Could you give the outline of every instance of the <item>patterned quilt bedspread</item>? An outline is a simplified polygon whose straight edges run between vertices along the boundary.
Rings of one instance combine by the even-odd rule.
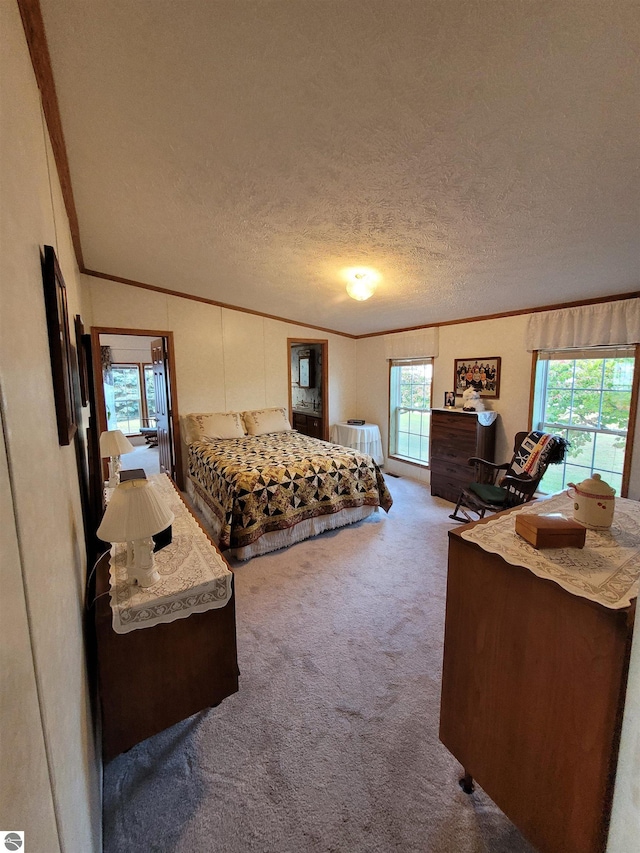
[[[196,491],[211,509],[222,525],[219,545],[221,549],[244,547],[268,532],[288,528],[308,518],[366,505],[379,506],[388,511],[393,502],[379,468],[370,456],[342,446],[328,443],[293,431],[214,441],[197,441],[189,446],[189,475]]]

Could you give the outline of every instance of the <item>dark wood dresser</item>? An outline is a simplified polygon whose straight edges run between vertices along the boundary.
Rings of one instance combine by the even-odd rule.
[[[455,503],[458,499],[461,489],[468,485],[471,480],[473,469],[468,466],[469,458],[475,456],[493,462],[495,449],[495,434],[496,420],[489,426],[480,425],[476,412],[465,412],[461,410],[431,409],[430,467],[431,475],[431,494]]]

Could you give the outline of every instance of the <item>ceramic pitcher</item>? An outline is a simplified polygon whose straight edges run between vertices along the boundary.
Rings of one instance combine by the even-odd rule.
[[[574,500],[574,510],[573,515],[575,520],[589,528],[596,529],[605,529],[611,527],[613,521],[615,500],[615,490],[604,481],[599,473],[594,473],[591,478],[586,479],[579,484],[569,483],[568,495]]]

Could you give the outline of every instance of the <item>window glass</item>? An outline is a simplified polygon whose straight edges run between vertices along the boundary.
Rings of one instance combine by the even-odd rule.
[[[625,460],[634,366],[634,351],[632,347],[622,347],[615,350],[608,349],[573,352],[569,351],[539,352],[536,379],[534,428],[562,435],[569,440],[570,445],[564,463],[549,466],[540,486],[541,491],[548,492],[562,490],[571,482],[577,483],[597,472],[620,494]]]
[[[140,376],[138,365],[113,364],[111,370],[115,424],[115,428],[119,429],[126,434],[138,433],[140,429],[142,410],[140,395]]]
[[[392,361],[391,366],[390,399],[390,455],[427,465],[429,458],[429,443],[432,374],[433,366],[432,359],[405,360]]]

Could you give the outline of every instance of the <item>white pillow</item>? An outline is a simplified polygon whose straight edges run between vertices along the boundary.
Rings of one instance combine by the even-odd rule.
[[[267,409],[246,411],[242,413],[247,431],[249,435],[259,435],[287,431],[291,431],[292,428],[287,416],[287,412],[285,408],[269,408]]]
[[[196,441],[209,439],[214,440],[221,439],[240,438],[245,435],[244,424],[240,413],[234,412],[225,413],[191,413],[185,417],[185,441],[187,445]]]

